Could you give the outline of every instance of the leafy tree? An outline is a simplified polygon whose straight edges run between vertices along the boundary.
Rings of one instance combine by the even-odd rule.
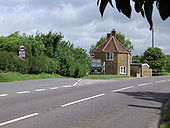
[[[100,45],[104,42],[106,41],[107,37],[106,36],[102,36],[99,40],[98,42],[97,40],[97,43],[90,46],[90,52],[91,52]]]
[[[168,72],[170,72],[170,55],[166,55],[167,60],[166,65],[165,71],[166,70]]]
[[[116,33],[116,38],[130,51],[134,49],[134,46],[133,46],[131,41],[130,40],[125,38],[125,35],[119,32]],[[102,36],[99,40],[94,46],[94,44],[90,46],[90,52],[91,52],[101,44],[105,41],[106,41],[107,37],[106,36]]]
[[[0,36],[0,70],[5,71],[10,71],[24,73],[36,73],[36,74],[44,72],[49,73],[58,73],[58,74],[66,76],[79,77],[86,75],[89,69],[89,59],[88,55],[85,50],[84,50],[80,48],[74,48],[74,46],[71,42],[62,40],[64,36],[60,33],[57,33],[51,31],[46,34],[38,33],[35,34],[37,35],[25,35],[27,34],[20,35],[19,32],[12,33],[11,35],[7,36]],[[17,51],[19,47],[22,43],[26,48],[26,53],[27,57],[24,59],[18,57],[17,55]]]
[[[10,35],[5,37],[6,36],[1,36],[0,39],[0,51],[4,51],[2,50],[13,52],[17,52],[19,47],[23,42],[24,38],[18,33],[20,32],[16,32],[11,34]]]
[[[166,57],[162,50],[160,48],[154,47],[156,48],[148,48],[144,53],[141,59],[142,62],[144,63],[148,63],[153,70],[157,71],[161,71],[165,69],[166,63]]]
[[[162,19],[162,20],[166,20],[170,15],[170,10],[169,6],[170,4],[170,0],[133,0],[131,1],[135,2],[135,7],[134,5],[135,11],[138,13],[142,13],[140,14],[144,17],[146,16],[148,23],[149,21],[150,26],[150,30],[151,30],[153,26],[152,17],[153,9],[153,5],[155,2],[158,9],[160,15]],[[119,12],[121,12],[129,18],[131,17],[131,15],[132,9],[130,4],[130,0],[115,0],[116,5],[116,9],[117,8]],[[105,9],[108,4],[108,3],[113,7],[114,7],[112,1],[113,0],[98,0],[97,3],[99,5],[99,9],[102,16],[103,16]]]
[[[141,56],[137,55],[135,56],[133,56],[132,59],[132,63],[141,63]]]
[[[128,39],[126,39],[124,34],[120,33],[116,33],[116,38],[126,47],[129,51],[134,50],[134,46],[133,46],[131,41]]]
[[[60,43],[64,36],[60,33],[56,33],[51,31],[46,34],[38,33],[37,33],[35,37],[37,40],[42,41],[42,42],[45,46],[45,51],[44,49],[45,55],[46,55],[51,58],[53,58],[55,56],[55,52],[57,51],[58,44]]]
[[[74,77],[81,77],[86,75],[89,71],[90,63],[90,59],[88,55],[84,49],[80,48],[75,48],[74,50],[74,54],[75,68]]]

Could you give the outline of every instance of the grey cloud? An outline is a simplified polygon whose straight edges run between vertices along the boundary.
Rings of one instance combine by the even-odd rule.
[[[16,31],[20,31],[26,33],[31,34],[38,30],[41,32],[47,32],[51,30],[58,32],[63,32],[65,36],[65,39],[74,42],[75,46],[83,47],[88,50],[90,46],[95,43],[101,36],[109,32],[114,28],[118,31],[124,33],[127,38],[131,40],[135,47],[133,54],[141,54],[147,47],[151,46],[151,38],[148,36],[150,35],[149,26],[146,20],[142,18],[140,14],[133,13],[131,19],[129,19],[122,14],[118,12],[115,8],[108,7],[105,12],[104,17],[105,18],[101,18],[100,14],[96,5],[96,0],[92,1],[93,0],[6,0],[0,2],[0,19],[1,35],[6,35]],[[154,17],[156,46],[162,47],[165,53],[170,54],[169,46],[170,42],[169,43],[170,24],[169,19],[165,22],[161,20],[159,15],[157,14],[155,9]]]

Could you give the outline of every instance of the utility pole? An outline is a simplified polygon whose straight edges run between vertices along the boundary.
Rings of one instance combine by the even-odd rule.
[[[154,28],[152,28],[152,48],[156,47],[155,46],[154,37]]]

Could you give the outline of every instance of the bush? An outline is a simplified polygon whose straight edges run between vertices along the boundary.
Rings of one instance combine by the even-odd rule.
[[[50,73],[58,73],[59,69],[59,62],[55,59],[53,59],[46,57],[47,63],[47,70],[43,72]]]
[[[54,73],[58,72],[58,64],[57,60],[49,58],[45,56],[42,56],[38,57],[31,57],[30,60],[31,70],[30,68],[30,73],[34,74],[38,74],[43,72],[50,73]]]
[[[12,53],[6,52],[0,52],[0,70],[5,71],[19,72],[25,74],[23,73],[28,73],[30,69],[29,63],[28,60],[27,60],[20,58]]]

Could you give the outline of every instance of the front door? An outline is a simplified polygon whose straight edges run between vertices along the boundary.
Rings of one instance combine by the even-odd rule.
[[[107,61],[105,65],[105,70],[106,68],[105,74],[108,75],[114,75],[115,73],[114,69],[114,65],[113,61]]]

